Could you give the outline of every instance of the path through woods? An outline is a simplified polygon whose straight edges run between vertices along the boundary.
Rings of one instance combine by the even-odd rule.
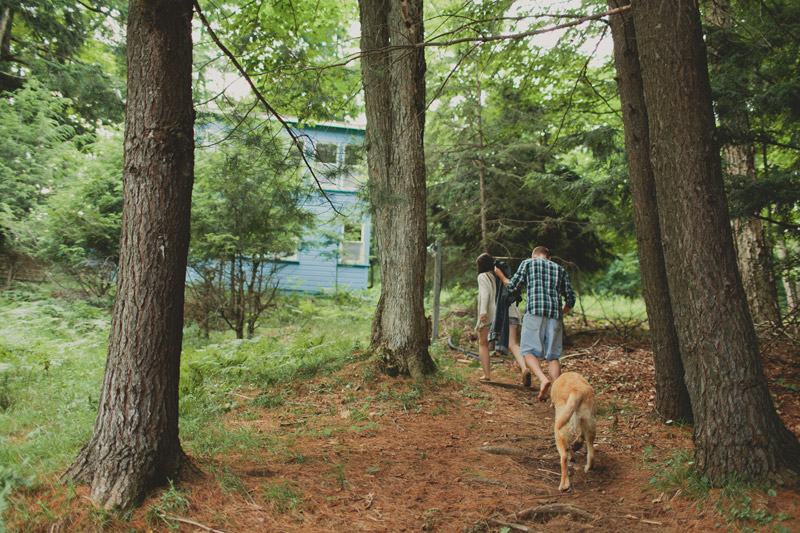
[[[478,384],[479,369],[458,361],[465,355],[449,350],[444,357],[450,366],[436,382],[420,388],[412,382],[383,377],[366,359],[349,365],[339,373],[268,390],[232,390],[223,429],[238,445],[224,456],[204,457],[189,449],[204,475],[182,480],[177,491],[189,506],[169,506],[169,493],[155,491],[128,522],[107,519],[105,531],[169,531],[168,523],[182,531],[339,531],[612,531],[616,533],[650,531],[709,531],[719,523],[725,530],[732,514],[785,513],[791,517],[775,522],[789,531],[800,530],[800,495],[775,486],[776,496],[759,492],[735,512],[732,500],[723,500],[722,513],[715,506],[720,491],[713,491],[698,508],[694,498],[684,498],[684,489],[658,489],[650,483],[656,474],[668,472],[668,463],[678,450],[691,450],[691,428],[657,422],[651,417],[653,397],[652,356],[643,342],[627,342],[599,333],[572,333],[564,368],[584,374],[597,390],[599,411],[596,469],[583,473],[584,449],[574,454],[578,467],[571,470],[572,493],[559,494],[559,462],[552,435],[553,411],[550,403],[536,401],[537,388],[522,388],[509,362],[495,364],[492,384]],[[775,345],[764,355],[776,405],[794,434],[800,434],[799,369],[790,362],[799,358],[798,348]],[[67,508],[42,531],[85,531],[97,526],[97,516],[81,497],[60,505]],[[40,501],[55,510],[58,490],[44,485],[21,496],[34,510]],[[744,523],[759,531],[763,527],[752,520]]]

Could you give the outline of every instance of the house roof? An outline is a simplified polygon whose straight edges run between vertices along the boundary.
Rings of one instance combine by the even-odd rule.
[[[334,130],[344,130],[350,132],[365,133],[366,123],[359,120],[350,122],[334,121],[330,121],[308,122],[302,123],[295,117],[282,117],[286,122],[299,129],[311,129]]]

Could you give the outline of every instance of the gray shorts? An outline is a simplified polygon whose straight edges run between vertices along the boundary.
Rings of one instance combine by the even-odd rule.
[[[514,317],[509,317],[509,326],[520,326],[520,321],[518,318]]]
[[[538,358],[544,357],[548,360],[556,360],[562,355],[562,338],[563,330],[562,321],[559,319],[528,314],[524,315],[522,326],[520,348],[521,346],[521,355],[532,354]]]

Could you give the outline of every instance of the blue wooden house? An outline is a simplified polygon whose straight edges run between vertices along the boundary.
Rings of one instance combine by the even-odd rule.
[[[324,193],[317,194],[304,206],[317,215],[321,223],[314,234],[305,236],[294,254],[281,256],[281,266],[277,275],[282,290],[320,292],[342,288],[352,290],[359,290],[368,288],[371,218],[364,197],[367,174],[363,148],[365,132],[363,127],[345,123],[329,122],[298,126],[290,122]],[[313,180],[311,172],[306,169],[306,179]]]

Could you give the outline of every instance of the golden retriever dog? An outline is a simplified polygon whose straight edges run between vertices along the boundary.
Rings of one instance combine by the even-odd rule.
[[[596,433],[596,409],[593,390],[589,383],[581,376],[574,372],[567,372],[560,375],[553,384],[551,388],[551,399],[555,407],[555,439],[561,462],[561,481],[559,491],[567,491],[571,488],[568,473],[568,462],[570,458],[568,446],[572,438],[577,436],[576,445],[573,449],[577,450],[584,440],[587,446],[587,458],[584,470],[586,473],[592,467],[594,455],[594,441]]]

